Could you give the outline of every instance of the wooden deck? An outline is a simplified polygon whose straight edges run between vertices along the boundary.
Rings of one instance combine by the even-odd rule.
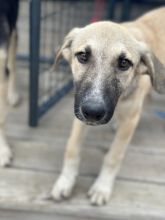
[[[20,106],[10,111],[8,118],[8,122],[6,127],[9,141],[12,147],[14,154],[14,159],[10,168],[0,169],[0,220],[21,219],[41,220],[62,219],[68,220],[73,219],[117,219],[121,220],[126,219],[131,220],[150,219],[165,219],[165,118],[160,118],[155,115],[155,111],[160,111],[165,109],[165,99],[156,97],[152,102],[148,102],[145,106],[141,121],[139,125],[136,133],[130,145],[121,170],[116,181],[115,188],[111,199],[108,205],[103,207],[92,207],[87,199],[86,194],[90,186],[96,177],[100,167],[104,155],[113,138],[113,133],[111,127],[111,123],[105,126],[92,128],[88,135],[83,147],[82,156],[82,162],[80,170],[80,176],[77,183],[76,188],[71,199],[58,204],[50,200],[45,199],[49,194],[55,180],[60,172],[65,144],[69,135],[73,117],[73,99],[72,94],[68,95],[40,121],[38,128],[29,128],[27,124],[28,108],[27,97],[27,90],[28,86],[26,84],[28,75],[22,72],[26,70],[20,70],[19,77],[19,88],[23,100]]]

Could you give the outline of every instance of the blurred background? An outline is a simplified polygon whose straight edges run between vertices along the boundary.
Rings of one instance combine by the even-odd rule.
[[[47,198],[60,171],[66,142],[69,136],[74,116],[73,109],[73,86],[71,72],[66,62],[62,60],[56,73],[51,70],[57,52],[66,34],[74,27],[81,27],[92,22],[103,20],[111,20],[119,22],[131,20],[150,10],[165,5],[165,0],[29,0],[20,0],[20,6],[18,24],[17,80],[18,88],[22,100],[19,106],[10,110],[6,128],[9,141],[14,153],[14,159],[10,168],[0,170],[0,220],[28,219],[32,220],[71,219],[126,219],[130,220],[151,219],[165,219],[165,119],[165,96],[156,95],[153,91],[146,102],[140,123],[129,148],[121,170],[117,179],[113,195],[109,204],[103,208],[91,207],[86,197],[87,191],[99,172],[103,158],[113,139],[114,133],[111,123],[107,125],[91,128],[84,143],[82,154],[82,161],[78,183],[71,199],[62,203],[57,204]]]

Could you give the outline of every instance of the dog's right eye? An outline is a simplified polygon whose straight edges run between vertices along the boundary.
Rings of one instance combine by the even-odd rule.
[[[76,56],[78,61],[82,64],[86,64],[88,62],[90,55],[90,53],[88,52],[79,52],[74,55]]]
[[[133,67],[133,64],[129,59],[125,58],[125,54],[121,54],[121,55],[118,60],[118,68],[122,71],[127,71],[132,65]]]

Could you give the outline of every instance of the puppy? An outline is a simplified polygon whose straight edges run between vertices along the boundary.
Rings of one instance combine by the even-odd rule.
[[[4,0],[6,1],[1,1],[0,6],[0,166],[5,166],[9,164],[12,156],[12,154],[7,142],[5,134],[4,127],[6,119],[8,109],[7,105],[10,104],[13,106],[17,104],[19,100],[18,94],[16,93],[15,84],[15,67],[16,43],[17,39],[16,32],[16,24],[18,12],[19,3],[18,0]]]
[[[75,184],[80,160],[80,151],[81,143],[86,131],[86,125],[99,125],[108,123],[115,113],[117,120],[117,128],[116,135],[108,153],[105,156],[101,170],[95,182],[88,193],[91,203],[97,205],[102,205],[108,202],[112,192],[116,176],[119,170],[126,151],[127,147],[131,140],[139,121],[144,100],[150,89],[151,85],[159,93],[165,93],[165,67],[162,65],[165,64],[165,25],[165,7],[164,7],[148,13],[133,22],[119,24],[107,21],[93,23],[83,28],[75,28],[67,35],[61,48],[57,56],[57,61],[63,56],[70,64],[73,75],[75,87],[75,101],[74,108],[76,117],[73,123],[73,128],[67,144],[62,172],[54,186],[52,193],[53,198],[58,201],[64,198],[69,197]]]

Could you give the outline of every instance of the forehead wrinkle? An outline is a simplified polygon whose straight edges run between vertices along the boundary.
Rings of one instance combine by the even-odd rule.
[[[112,47],[110,49],[111,54],[117,57],[121,55],[121,54],[125,54],[126,58],[131,59],[132,57],[132,56],[131,52],[127,49],[125,45],[121,44],[115,44],[117,45],[112,45]]]
[[[74,53],[81,52],[90,52],[91,50],[91,48],[89,44],[84,44],[82,45],[78,46],[80,47],[75,47],[73,50]]]

